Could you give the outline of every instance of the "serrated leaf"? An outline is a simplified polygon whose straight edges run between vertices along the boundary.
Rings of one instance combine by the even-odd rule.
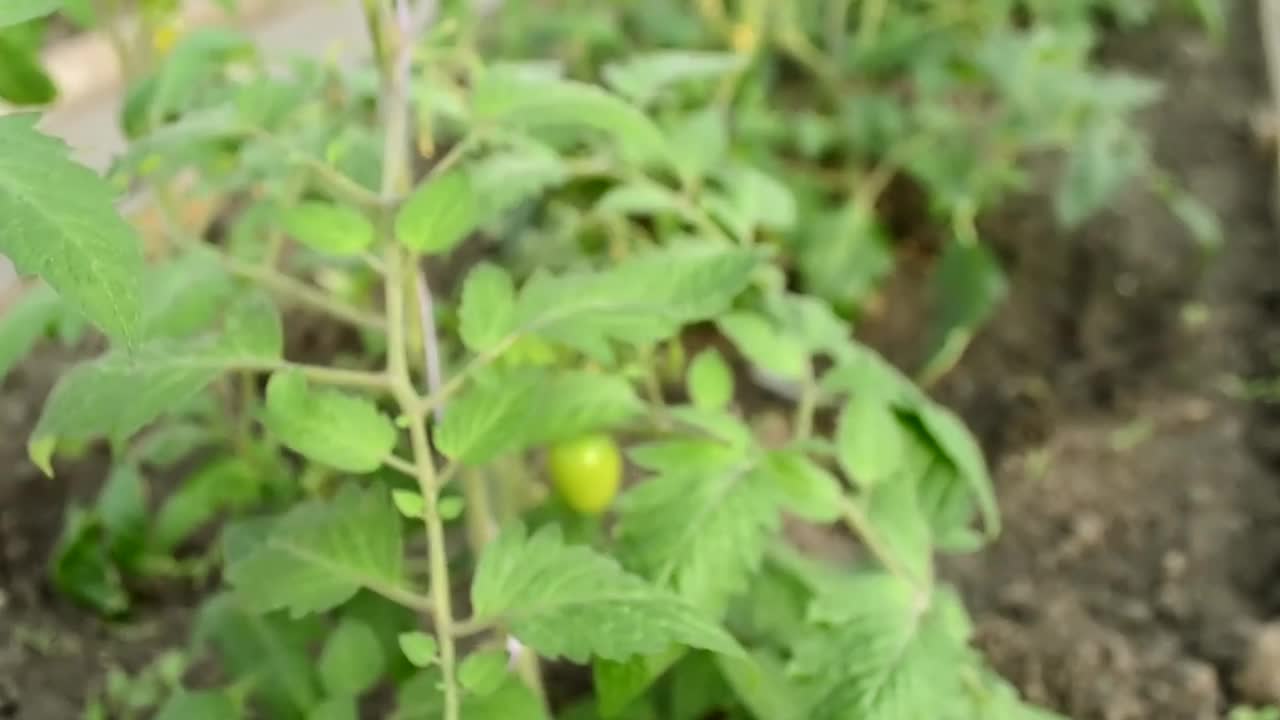
[[[603,71],[605,81],[614,90],[641,106],[651,104],[664,90],[681,84],[716,79],[743,68],[747,57],[737,53],[676,50],[666,50],[631,56],[624,61],[606,65]]]
[[[427,667],[435,663],[437,658],[437,640],[432,636],[420,631],[412,631],[398,635],[398,643],[401,651],[411,664],[420,668]]]
[[[267,428],[286,446],[312,460],[350,473],[367,473],[378,469],[394,448],[397,436],[395,424],[368,399],[329,389],[312,389],[303,374],[289,371],[272,374],[267,386],[263,420]]]
[[[740,456],[729,455],[726,463],[713,470],[705,467],[670,465],[659,474],[631,488],[619,499],[616,532],[619,555],[627,567],[652,579],[660,586],[669,587],[688,602],[714,613],[722,613],[729,598],[745,589],[750,575],[759,567],[766,545],[780,525],[778,493],[767,475]]]
[[[800,517],[814,522],[830,523],[841,515],[841,504],[844,494],[838,479],[831,473],[799,452],[787,450],[771,452],[766,458],[761,468],[777,489],[784,507],[790,512]]]
[[[346,617],[332,632],[326,642],[319,659],[317,669],[324,687],[330,695],[341,697],[356,697],[370,689],[378,682],[385,668],[384,653],[377,636],[365,622]]]
[[[0,7],[0,27],[14,25],[51,14],[61,8],[64,0],[6,0]]]
[[[889,403],[869,387],[868,391],[856,395],[847,402],[840,416],[835,440],[840,463],[848,477],[865,489],[885,481],[897,472],[904,460],[904,431],[895,412]]]
[[[453,403],[435,433],[436,447],[447,457],[471,464],[480,464],[506,453],[617,426],[642,412],[643,406],[630,385],[619,376],[576,371],[552,371],[535,368],[518,368],[475,383]]]
[[[38,341],[48,333],[55,321],[63,311],[61,301],[51,289],[43,284],[24,293],[9,305],[0,316],[0,381],[32,350]]]
[[[638,346],[652,344],[673,334],[683,325],[707,318],[724,310],[749,281],[757,262],[756,254],[748,250],[713,247],[700,243],[677,246],[636,257],[606,271],[555,276],[539,273],[522,287],[516,306],[516,329],[568,346],[604,362],[612,359],[610,340]]]
[[[472,96],[475,120],[493,122],[512,127],[533,130],[553,128],[587,128],[606,133],[620,145],[624,153],[633,160],[646,161],[663,156],[664,139],[660,130],[644,113],[625,101],[597,87],[583,83],[503,69],[493,69],[481,76]]]
[[[508,529],[483,552],[472,587],[472,605],[478,618],[502,620],[520,640],[548,659],[563,657],[581,664],[591,656],[620,661],[635,655],[657,654],[676,643],[726,654],[743,654],[740,645],[711,619],[672,594],[622,570],[612,559],[583,546],[565,546],[557,527],[551,526],[528,538],[520,527]]]
[[[997,535],[1000,529],[1000,517],[993,484],[983,453],[975,438],[959,417],[945,407],[932,404],[916,408],[916,415],[929,436],[954,465],[976,500],[983,519],[986,533],[990,537]]]
[[[64,298],[109,335],[128,344],[135,344],[140,307],[137,281],[144,269],[140,240],[133,228],[120,217],[114,206],[114,194],[110,186],[90,170],[69,160],[66,145],[36,131],[30,116],[14,115],[0,118],[0,252],[9,257],[19,272],[39,275]]]
[[[887,720],[914,720],[942,716],[955,701],[959,688],[959,671],[963,664],[965,647],[949,630],[946,611],[939,608],[941,594],[929,603],[906,581],[887,574],[862,575],[818,598],[811,609],[812,630],[796,644],[790,674],[817,683],[816,704],[808,716],[814,720],[861,720],[866,717]]]
[[[192,473],[161,505],[151,526],[150,543],[152,549],[161,553],[170,553],[195,532],[225,511],[247,509],[262,496],[263,485],[262,470],[245,458],[239,456],[218,459]]]
[[[468,273],[463,289],[462,301],[459,309],[461,337],[469,350],[478,353],[492,349],[513,330],[515,307],[515,289],[509,274],[498,266],[483,262]]]
[[[372,245],[375,239],[375,231],[371,222],[361,211],[342,205],[316,201],[300,203],[285,209],[280,218],[283,230],[306,246],[323,253],[339,256],[357,255]]]
[[[115,441],[123,440],[167,411],[188,401],[223,373],[242,367],[259,367],[280,361],[283,343],[279,317],[273,305],[256,295],[233,307],[225,319],[221,331],[186,341],[152,341],[131,354],[115,350],[96,360],[77,366],[62,376],[49,395],[27,446],[33,461],[52,476],[51,458],[58,442],[81,441],[104,435]]]
[[[785,380],[800,380],[808,377],[810,370],[810,360],[803,346],[788,335],[778,330],[763,316],[749,312],[741,311],[727,314],[716,319],[717,326],[754,365]]]
[[[286,608],[296,617],[337,607],[364,588],[380,593],[407,592],[400,518],[387,493],[379,490],[361,491],[349,485],[328,502],[313,501],[301,504],[275,522],[264,539],[245,553],[228,553],[227,578],[249,608],[261,612]]]
[[[456,169],[437,176],[431,176],[406,199],[397,214],[395,224],[396,235],[401,244],[417,252],[429,255],[445,253],[457,246],[471,231],[477,222],[477,202],[470,177],[465,171]]]
[[[238,720],[241,716],[235,705],[225,693],[213,691],[182,691],[169,698],[156,714],[155,720]]]
[[[221,594],[211,599],[202,607],[196,623],[195,636],[201,642],[211,644],[216,648],[224,670],[234,678],[250,682],[252,694],[273,717],[297,717],[317,703],[319,694],[312,668],[314,663],[308,648],[320,629],[320,623],[291,621],[278,614],[264,616],[246,611],[230,594]]]
[[[734,389],[734,381],[731,369],[720,353],[712,347],[700,352],[689,365],[686,382],[687,391],[695,406],[706,409],[720,409],[726,407],[732,400]]]
[[[492,694],[504,684],[510,675],[508,668],[508,659],[504,651],[493,650],[484,650],[471,653],[460,663],[458,670],[458,680],[461,686],[474,695],[483,696]]]

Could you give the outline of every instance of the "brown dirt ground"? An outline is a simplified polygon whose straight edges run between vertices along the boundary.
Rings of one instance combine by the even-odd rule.
[[[1208,262],[1151,194],[1135,186],[1113,211],[1076,234],[1054,231],[1050,206],[1042,200],[1021,200],[983,225],[1010,273],[1011,297],[936,392],[973,424],[993,462],[1006,518],[1006,532],[991,549],[946,565],[977,617],[979,644],[1001,671],[1034,699],[1081,720],[1209,720],[1252,692],[1238,684],[1253,634],[1280,612],[1280,406],[1225,391],[1240,379],[1280,378],[1280,243],[1273,218],[1271,162],[1251,137],[1248,118],[1264,97],[1265,84],[1251,4],[1239,4],[1231,42],[1217,49],[1189,28],[1115,37],[1109,53],[1114,61],[1166,79],[1170,91],[1147,119],[1159,162],[1222,215],[1228,246]],[[23,443],[37,412],[31,399],[44,396],[65,357],[45,352],[0,387],[0,391],[0,577],[0,718],[71,720],[109,666],[137,667],[159,649],[184,644],[192,599],[183,593],[143,597],[135,620],[111,626],[69,606],[46,587],[42,572],[68,500],[92,498],[105,470],[92,455],[51,481],[40,479],[24,458]],[[902,361],[916,359],[920,277],[906,272],[887,295],[896,326],[868,328],[868,338]],[[1280,675],[1280,665],[1254,666],[1251,671]]]

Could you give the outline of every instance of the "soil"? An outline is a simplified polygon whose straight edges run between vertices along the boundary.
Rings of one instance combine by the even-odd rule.
[[[1218,255],[1208,259],[1151,193],[1136,185],[1104,216],[1074,234],[1056,231],[1047,201],[1025,197],[983,223],[983,236],[995,247],[1010,276],[1009,298],[934,392],[976,428],[996,475],[1006,525],[1000,540],[979,554],[950,559],[945,570],[962,591],[976,619],[978,646],[1029,698],[1080,720],[1205,720],[1222,717],[1234,702],[1280,700],[1280,659],[1253,645],[1280,612],[1280,396],[1240,392],[1280,378],[1280,246],[1272,208],[1272,161],[1251,135],[1249,118],[1267,95],[1253,3],[1237,3],[1231,42],[1215,47],[1195,29],[1175,27],[1112,38],[1106,53],[1115,64],[1167,80],[1169,93],[1145,118],[1158,162],[1221,216],[1228,243]],[[182,591],[144,595],[130,620],[109,624],[69,605],[46,587],[43,570],[69,501],[92,498],[104,474],[103,458],[93,455],[63,468],[57,480],[42,479],[26,461],[23,444],[44,395],[67,355],[46,351],[4,381],[0,397],[0,563],[0,718],[71,720],[110,667],[137,668],[159,651],[185,643],[193,599]],[[906,269],[885,296],[894,324],[865,327],[866,338],[909,367],[919,360],[918,330],[926,307],[922,270]]]

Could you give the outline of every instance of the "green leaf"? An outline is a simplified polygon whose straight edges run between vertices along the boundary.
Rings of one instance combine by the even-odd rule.
[[[465,171],[455,169],[438,176],[431,176],[407,198],[398,212],[395,223],[396,236],[403,245],[417,252],[430,255],[446,253],[459,244],[471,231],[477,223],[477,202],[470,177]]]
[[[308,381],[302,373],[289,371],[272,374],[267,386],[263,420],[267,428],[286,446],[312,460],[350,473],[367,473],[378,469],[393,450],[398,436],[394,423],[370,400],[334,390],[310,388]]]
[[[141,243],[135,231],[115,210],[112,188],[90,170],[69,160],[66,145],[36,131],[30,116],[14,115],[0,118],[0,252],[12,260],[19,272],[39,275],[64,298],[109,335],[130,345],[136,342],[140,308],[137,280],[144,273]]]
[[[373,225],[363,213],[350,207],[325,202],[311,201],[289,207],[282,212],[281,221],[283,229],[301,243],[317,251],[338,256],[358,255],[374,243],[375,233]]]
[[[310,710],[307,715],[307,720],[359,720],[358,708],[355,699],[349,696],[340,696],[327,699]]]
[[[443,694],[441,688],[442,679],[438,668],[432,668],[414,675],[397,688],[397,708],[391,720],[439,720],[443,714]]]
[[[894,258],[886,231],[880,224],[874,209],[864,202],[853,202],[835,213],[817,216],[802,225],[797,253],[798,266],[805,289],[838,306],[857,309],[866,301],[893,269]]]
[[[622,215],[654,216],[668,214],[684,218],[689,215],[683,200],[677,193],[655,182],[648,180],[636,180],[613,187],[601,197],[594,207],[595,212]]]
[[[55,293],[45,285],[41,285],[24,293],[11,303],[0,316],[0,381],[32,350],[38,341],[48,333],[55,321],[63,312],[62,303]]]
[[[180,691],[166,702],[155,716],[155,720],[238,720],[241,716],[234,703],[225,693],[213,691]]]
[[[13,25],[51,14],[61,8],[63,0],[5,0],[0,7],[0,27]]]
[[[928,365],[922,374],[926,377],[935,377],[955,364],[976,330],[984,324],[1007,294],[1007,281],[997,260],[985,246],[977,243],[951,242],[947,246],[932,279],[937,304]]]
[[[753,652],[750,661],[720,655],[715,658],[721,673],[738,698],[756,720],[805,720],[812,698],[810,690],[805,684],[788,677],[781,660],[764,651]]]
[[[644,113],[627,102],[592,85],[503,69],[493,69],[481,76],[472,97],[475,120],[492,122],[516,128],[535,130],[550,128],[587,128],[606,133],[618,143],[625,154],[632,159],[642,161],[662,157],[665,145],[661,131]]]
[[[548,659],[563,657],[581,664],[590,656],[621,661],[634,655],[655,654],[676,643],[726,654],[743,654],[739,644],[713,621],[672,594],[623,571],[613,560],[585,547],[564,545],[557,527],[550,526],[529,538],[519,526],[506,531],[483,552],[472,587],[472,604],[477,618],[503,621],[520,640]]]
[[[463,660],[458,669],[458,680],[462,687],[471,693],[481,696],[490,695],[499,689],[509,678],[508,659],[504,651],[492,650],[485,650],[471,653]]]
[[[182,37],[160,67],[148,114],[152,120],[167,120],[170,114],[192,110],[200,92],[210,84],[210,80],[230,62],[236,59],[250,57],[257,51],[252,39],[240,32],[222,27],[208,27],[198,29]]]
[[[930,602],[918,596],[912,585],[892,575],[868,573],[831,590],[816,600],[809,614],[814,626],[796,645],[789,674],[817,683],[816,704],[808,716],[814,720],[913,720],[943,716],[954,703],[960,691],[959,676],[966,648],[952,633],[938,595]]]
[[[195,635],[198,641],[214,645],[225,671],[233,678],[250,683],[255,698],[259,699],[271,717],[290,718],[297,717],[317,703],[319,694],[313,671],[314,662],[308,648],[321,628],[319,623],[291,621],[279,614],[261,615],[246,611],[229,593],[214,596],[202,607],[196,624]]]
[[[500,267],[487,262],[479,265],[468,273],[463,289],[462,301],[459,309],[461,337],[469,350],[478,353],[488,351],[498,345],[513,329],[515,306],[515,289],[509,274]]]
[[[787,450],[768,453],[762,468],[778,490],[784,507],[797,516],[814,522],[829,523],[840,517],[844,493],[839,481],[834,475],[799,452]]]
[[[259,612],[288,608],[294,617],[331,609],[351,598],[363,587],[382,594],[407,592],[400,518],[387,493],[377,490],[361,491],[349,485],[329,502],[313,501],[299,505],[274,523],[268,535],[255,547],[236,558],[229,552],[226,576],[248,607]]]
[[[976,439],[960,418],[947,408],[933,404],[915,408],[916,415],[927,433],[956,468],[976,500],[983,519],[987,535],[992,538],[1000,532],[1000,518],[994,488],[985,459]]]
[[[717,53],[713,52],[669,50],[631,56],[622,62],[609,64],[604,67],[603,74],[606,83],[614,90],[640,106],[648,105],[658,98],[661,93],[670,88],[681,84],[718,79],[743,68],[746,62],[745,56],[737,53]]]
[[[929,582],[933,574],[931,554],[931,531],[928,520],[922,512],[918,498],[916,484],[909,482],[891,482],[872,487],[867,498],[864,513],[880,547],[896,562],[896,568],[900,568],[911,581],[921,584]]]
[[[184,342],[152,341],[131,354],[115,350],[94,361],[77,366],[62,376],[47,399],[27,447],[34,462],[52,476],[51,459],[58,442],[77,442],[104,435],[120,442],[170,409],[182,405],[225,372],[242,367],[257,367],[279,361],[283,343],[279,316],[270,303],[255,295],[231,308],[220,331]]]
[[[105,529],[97,515],[72,506],[68,512],[62,535],[53,552],[51,575],[54,586],[63,594],[105,615],[111,616],[121,614],[129,608],[130,602],[119,571],[109,556],[109,547]]]
[[[716,348],[709,348],[700,352],[689,365],[686,382],[686,387],[694,406],[705,409],[723,409],[733,400],[734,382],[732,370]]]
[[[1147,153],[1140,136],[1124,122],[1110,117],[1088,123],[1082,130],[1069,154],[1064,178],[1054,198],[1057,218],[1066,228],[1074,228],[1106,204],[1111,197],[1120,191],[1124,184],[1142,169],[1147,162]]]
[[[437,662],[437,642],[434,636],[418,631],[411,631],[399,635],[398,640],[399,646],[402,652],[412,665],[421,668],[427,667]]]
[[[760,368],[785,380],[801,380],[808,377],[810,370],[810,360],[805,348],[788,335],[778,330],[763,316],[748,312],[733,312],[720,317],[716,321],[718,327],[747,359]]]
[[[553,371],[535,368],[519,368],[477,381],[452,404],[435,433],[436,446],[446,457],[471,464],[481,464],[504,454],[617,426],[639,414],[643,408],[632,387],[619,376],[577,371]]]
[[[470,165],[470,174],[478,208],[477,217],[484,222],[492,221],[508,210],[524,202],[540,196],[549,189],[562,184],[571,176],[565,159],[552,149],[542,144],[530,141],[483,158]]]
[[[726,192],[725,196],[715,196],[708,199],[708,208],[714,217],[729,227],[736,238],[745,242],[750,240],[757,229],[780,231],[790,231],[796,224],[798,212],[795,196],[789,188],[772,175],[752,166],[737,164],[726,165],[717,175]]]
[[[57,98],[57,89],[50,77],[41,67],[39,54],[40,46],[26,43],[15,32],[18,28],[0,31],[0,98],[18,106],[47,105]]]
[[[605,363],[612,359],[610,340],[637,346],[651,345],[675,333],[681,326],[722,313],[749,282],[759,256],[748,250],[715,247],[705,242],[675,246],[636,257],[605,271],[554,276],[538,272],[523,286],[516,304],[516,330],[534,334],[548,340],[566,345]]]
[[[330,635],[320,656],[317,668],[325,690],[332,696],[345,697],[356,697],[369,690],[377,684],[385,668],[384,654],[377,635],[365,622],[345,617]]]
[[[676,645],[665,652],[654,655],[639,655],[622,661],[596,660],[592,665],[592,675],[599,715],[603,718],[614,718],[622,714],[677,662],[688,653],[688,648]]]
[[[729,132],[725,112],[720,107],[708,107],[695,112],[684,118],[671,129],[669,142],[670,152],[683,180],[687,184],[706,176],[723,161],[729,150]]]
[[[141,320],[141,336],[147,340],[169,339],[174,340],[188,339],[209,329],[242,292],[225,270],[213,251],[201,248],[187,253],[176,260],[148,268],[143,295],[144,307]]]
[[[839,417],[836,439],[839,462],[849,478],[865,489],[886,481],[897,472],[904,459],[904,431],[894,409],[870,387],[870,391],[858,394],[847,402]]]
[[[261,497],[263,488],[262,470],[247,458],[235,456],[218,459],[197,470],[185,479],[175,492],[168,496],[158,510],[151,528],[150,543],[152,549],[161,553],[170,553],[194,533],[225,511],[249,509]]]
[[[147,502],[147,483],[135,466],[122,462],[113,468],[97,500],[96,509],[108,536],[111,557],[126,568],[138,558],[145,544],[147,524],[149,520]]]
[[[619,555],[627,567],[655,580],[658,585],[673,588],[678,595],[690,603],[714,613],[722,613],[729,598],[746,589],[749,578],[760,565],[767,545],[780,525],[779,496],[770,478],[742,457],[727,453],[722,464],[711,468],[699,462],[709,455],[691,443],[686,456],[668,455],[657,475],[631,488],[619,500],[616,533]]]
[[[425,500],[419,491],[395,488],[391,492],[393,502],[398,510],[404,517],[412,519],[421,519],[425,513]]]
[[[472,695],[464,698],[462,713],[464,720],[550,720],[543,703],[525,684],[514,678],[510,677],[493,692],[483,695]]]

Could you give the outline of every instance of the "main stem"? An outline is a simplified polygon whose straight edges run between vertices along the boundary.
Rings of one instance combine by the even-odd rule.
[[[406,12],[388,14],[379,0],[365,0],[366,15],[378,52],[382,81],[383,120],[385,129],[382,188],[383,204],[379,218],[385,250],[385,294],[388,346],[387,373],[390,378],[394,395],[408,421],[416,479],[425,502],[423,517],[428,543],[432,614],[437,638],[444,699],[443,720],[460,720],[460,698],[456,675],[456,652],[450,581],[443,525],[438,509],[440,487],[427,434],[425,414],[409,370],[409,348],[406,340],[405,291],[414,280],[414,268],[406,263],[394,232],[394,203],[387,201],[403,194],[410,184],[408,161],[408,124],[409,107],[407,88],[409,57],[412,47],[412,27],[402,22],[394,33],[390,15],[408,17]]]

